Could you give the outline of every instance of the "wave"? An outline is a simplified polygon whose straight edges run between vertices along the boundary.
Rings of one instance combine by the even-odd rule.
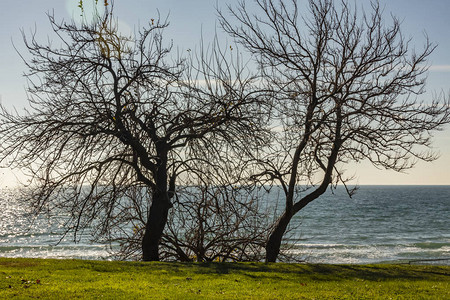
[[[68,258],[81,259],[104,260],[108,258],[109,254],[106,246],[92,245],[94,246],[78,246],[80,245],[72,246],[57,246],[55,247],[46,245],[24,246],[0,246],[0,257],[14,257],[37,258],[48,258],[59,259]]]
[[[397,244],[358,244],[318,243],[296,243],[288,252],[291,254],[299,257],[303,260],[314,263],[374,263],[398,261],[437,259],[450,259],[450,243],[421,242],[423,243]],[[450,263],[447,261],[442,264]]]
[[[436,242],[425,242],[421,243],[417,243],[413,244],[414,246],[415,247],[423,249],[441,249],[445,248],[448,250],[450,246],[450,243]]]

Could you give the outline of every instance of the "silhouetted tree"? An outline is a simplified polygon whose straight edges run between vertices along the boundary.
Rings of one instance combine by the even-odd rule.
[[[167,20],[154,19],[132,36],[119,33],[111,7],[105,2],[105,13],[91,23],[57,22],[52,14],[48,16],[57,40],[40,44],[33,35],[23,38],[29,53],[23,56],[28,70],[25,75],[29,82],[28,92],[30,108],[23,113],[9,112],[2,106],[0,111],[1,161],[7,166],[24,170],[30,177],[27,199],[31,201],[36,213],[45,210],[69,214],[65,225],[68,232],[74,232],[75,240],[79,231],[94,226],[98,238],[110,234],[112,227],[133,230],[129,215],[136,212],[144,225],[141,243],[143,260],[159,260],[158,250],[177,182],[190,173],[197,174],[196,161],[208,162],[208,158],[233,149],[250,150],[252,138],[261,139],[258,117],[254,112],[259,105],[252,89],[253,78],[244,74],[244,66],[235,53],[223,52],[216,46],[185,57],[172,55],[172,45],[163,43],[164,30],[168,25]],[[146,195],[138,201],[136,197],[137,191]]]
[[[267,216],[272,215],[267,204],[267,198],[274,195],[267,193],[265,188],[260,186],[239,184],[249,175],[242,176],[235,173],[242,173],[245,162],[234,156],[232,162],[220,155],[220,164],[210,157],[207,161],[195,160],[195,166],[190,167],[188,176],[180,176],[175,194],[172,199],[173,207],[169,212],[166,226],[160,244],[160,260],[170,261],[261,261],[264,256],[264,246],[273,221]],[[138,259],[142,256],[141,243],[146,227],[146,219],[145,215],[147,211],[149,191],[144,185],[128,187],[123,197],[127,197],[126,206],[117,205],[114,214],[110,216],[109,226],[103,228],[94,226],[94,235],[96,240],[111,244],[113,257],[120,259]]]
[[[225,186],[201,184],[185,188],[182,192],[177,194],[177,200],[173,202],[177,209],[171,211],[169,222],[162,241],[164,255],[171,259],[182,261],[260,261],[264,258],[264,248],[271,225],[267,211],[262,207],[261,194],[268,194],[264,191],[258,191],[253,185],[248,188],[240,186]]]
[[[426,149],[430,146],[431,131],[441,129],[442,125],[449,122],[449,103],[419,102],[415,97],[423,93],[427,70],[426,59],[436,47],[427,40],[422,50],[416,51],[411,49],[409,40],[402,36],[399,20],[394,17],[385,22],[378,0],[371,2],[370,9],[363,11],[353,7],[346,1],[320,0],[309,0],[308,12],[300,15],[296,0],[255,0],[255,5],[259,10],[259,14],[254,14],[242,0],[236,8],[228,7],[229,16],[219,11],[220,23],[223,29],[250,52],[258,63],[266,85],[273,90],[271,103],[274,114],[273,125],[274,142],[254,156],[260,167],[260,172],[254,176],[262,182],[281,185],[285,196],[285,206],[266,244],[266,260],[270,262],[276,261],[284,233],[293,216],[312,201],[320,197],[330,185],[347,182],[341,167],[347,163],[368,160],[377,167],[399,171],[411,168],[417,160],[431,161],[437,157]],[[354,190],[347,189],[350,196]]]

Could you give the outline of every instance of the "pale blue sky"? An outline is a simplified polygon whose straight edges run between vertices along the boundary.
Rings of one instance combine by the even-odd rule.
[[[0,0],[0,95],[2,103],[8,107],[26,107],[26,96],[24,90],[25,80],[22,76],[24,65],[12,46],[12,40],[19,50],[24,50],[20,30],[21,28],[28,32],[36,27],[39,37],[46,38],[50,33],[50,27],[45,13],[54,10],[57,19],[78,17],[77,0]],[[226,4],[237,3],[237,0],[115,0],[115,13],[122,24],[123,30],[130,30],[143,25],[156,16],[158,8],[163,17],[170,13],[169,20],[171,24],[166,33],[166,40],[173,39],[174,45],[183,50],[196,47],[202,32],[206,43],[218,31],[222,40],[230,39],[223,35],[217,26],[215,6],[225,8]],[[418,48],[422,47],[425,31],[431,40],[439,45],[430,58],[431,69],[428,77],[427,92],[423,99],[431,99],[432,93],[446,92],[447,97],[450,93],[450,0],[380,0],[388,16],[391,12],[403,21],[403,31],[407,37],[413,37],[413,44]],[[442,156],[434,163],[420,163],[406,174],[398,174],[394,172],[379,171],[367,164],[347,167],[350,174],[356,174],[356,183],[363,184],[450,184],[450,129],[448,126],[445,131],[436,134],[434,146]],[[0,173],[0,185],[11,184],[15,181],[10,172],[3,169]],[[368,4],[370,0],[358,0],[357,3]]]

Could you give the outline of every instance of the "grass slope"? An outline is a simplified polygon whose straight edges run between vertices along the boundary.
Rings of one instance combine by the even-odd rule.
[[[450,299],[450,290],[449,285],[450,267],[436,266],[384,265],[324,265],[241,263],[155,263],[134,262],[34,259],[22,259],[0,258],[0,299],[9,299],[47,298],[56,299],[92,298],[117,299],[281,299]]]

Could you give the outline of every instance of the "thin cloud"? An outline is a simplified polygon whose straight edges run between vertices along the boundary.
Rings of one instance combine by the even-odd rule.
[[[429,69],[430,71],[439,72],[450,72],[450,65],[433,65],[432,66],[431,65]]]

